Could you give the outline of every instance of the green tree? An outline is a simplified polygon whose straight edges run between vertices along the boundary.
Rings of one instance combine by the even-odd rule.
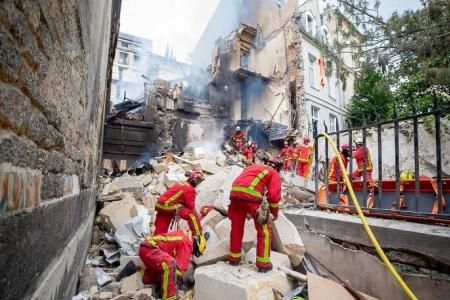
[[[384,120],[389,119],[392,115],[392,109],[395,98],[389,89],[389,85],[382,73],[370,65],[365,65],[357,78],[354,89],[354,95],[348,107],[348,117],[353,127],[354,126],[362,126],[363,114],[367,125],[375,123],[379,119]]]
[[[358,30],[361,35],[361,42],[357,45],[353,45],[354,41],[347,39],[347,44],[342,43],[335,46],[338,50],[348,48],[356,49],[355,57],[365,57],[365,64],[371,65],[382,78],[381,82],[386,86],[386,90],[390,91],[391,97],[381,98],[375,107],[372,101],[363,102],[364,96],[363,92],[369,92],[365,97],[374,95],[374,86],[364,90],[359,89],[354,98],[357,104],[349,106],[350,118],[355,118],[359,112],[354,106],[359,105],[364,106],[359,110],[375,109],[383,105],[380,101],[386,100],[386,110],[390,110],[389,114],[379,115],[386,118],[391,114],[393,105],[397,106],[400,117],[412,114],[412,105],[416,106],[419,113],[432,110],[434,97],[438,97],[441,107],[450,110],[450,0],[421,0],[423,7],[415,11],[408,10],[401,14],[395,13],[385,20],[378,13],[379,1],[357,0],[338,0],[338,4],[344,15],[357,26],[353,30]],[[360,77],[364,78],[368,68],[364,67],[361,71]],[[339,32],[344,35],[350,35],[355,33],[349,32]],[[364,85],[359,79],[359,85]],[[378,97],[384,97],[381,93]]]

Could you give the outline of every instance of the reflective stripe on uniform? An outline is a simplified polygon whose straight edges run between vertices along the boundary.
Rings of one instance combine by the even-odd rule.
[[[257,262],[264,263],[268,263],[270,262],[270,258],[268,257],[257,257],[256,260]]]
[[[153,240],[162,241],[173,241],[182,240],[182,237],[180,236],[166,236],[156,235],[158,236],[149,237],[152,238]]]
[[[280,204],[278,203],[270,203],[269,201],[269,207],[274,208],[279,208],[280,206]]]
[[[141,267],[139,271],[139,276],[140,274],[141,280],[143,278],[146,270],[146,269],[147,268]]]
[[[166,210],[175,210],[181,207],[183,205],[179,204],[176,204],[172,206],[165,206],[158,203],[157,203],[154,205],[158,208]]]
[[[165,206],[169,206],[170,203],[177,199],[183,194],[183,190],[179,190],[179,191],[164,202],[165,204]]]
[[[235,258],[240,258],[241,256],[241,252],[238,253],[230,252],[230,257]]]
[[[162,268],[164,273],[163,276],[163,281],[162,285],[163,293],[162,298],[163,300],[167,300],[168,287],[169,273],[169,269],[167,263],[163,261],[162,264]]]
[[[249,187],[248,188],[246,187],[234,186],[232,187],[232,191],[238,191],[242,192],[255,196],[259,198],[262,198],[262,196],[260,192],[254,190],[254,189],[258,183],[262,180],[263,177],[269,173],[269,171],[268,170],[264,170],[258,174],[251,183]]]
[[[264,234],[264,255],[261,259],[268,260],[265,262],[270,262],[269,250],[270,246],[270,235],[269,233],[267,224],[263,224],[262,227]]]
[[[244,187],[237,186],[233,186],[231,190],[233,191],[237,191],[246,193],[257,197],[262,198],[262,196],[260,192]]]
[[[178,270],[177,268],[176,273],[178,276],[183,276],[184,275],[184,271]]]
[[[194,214],[190,213],[192,214],[189,214],[189,216],[194,226],[196,235],[199,236],[201,235],[201,233],[198,226],[196,218],[195,218]]]

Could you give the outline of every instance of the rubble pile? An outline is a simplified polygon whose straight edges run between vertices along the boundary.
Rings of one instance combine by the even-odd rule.
[[[196,207],[198,213],[203,205],[212,205],[216,208],[202,218],[201,222],[204,232],[209,232],[206,250],[202,256],[193,258],[193,263],[196,267],[195,277],[197,281],[194,291],[195,299],[206,299],[205,291],[199,292],[197,284],[204,285],[211,281],[212,286],[217,285],[226,290],[234,285],[235,278],[248,278],[248,288],[241,284],[236,291],[240,295],[248,294],[245,299],[250,299],[251,289],[266,286],[265,290],[257,293],[268,293],[271,287],[277,287],[287,291],[293,286],[282,271],[278,271],[259,276],[254,265],[256,257],[256,231],[252,220],[247,220],[243,241],[242,266],[234,267],[234,271],[224,277],[207,275],[226,273],[230,266],[221,262],[228,260],[231,224],[227,214],[232,183],[243,169],[238,156],[225,151],[212,154],[185,153],[182,157],[170,155],[149,161],[148,172],[128,172],[118,177],[103,177],[100,181],[102,185],[98,199],[98,212],[93,230],[92,243],[85,266],[80,275],[79,294],[73,299],[156,299],[155,287],[143,285],[138,273],[116,282],[116,276],[131,259],[138,265],[144,266],[138,255],[139,245],[144,237],[154,231],[153,224],[155,217],[155,205],[157,198],[169,187],[177,182],[186,180],[185,173],[192,170],[202,170],[206,179],[197,186]],[[280,213],[278,220],[273,223],[273,251],[271,257],[275,268],[280,267],[291,269],[299,265],[304,252],[304,246],[294,226]],[[310,199],[312,194],[300,186],[299,181],[286,176],[289,181],[284,180],[283,193],[295,199],[297,203]],[[186,230],[190,230],[186,221],[180,219],[179,228]],[[186,293],[186,299],[192,298],[192,291]],[[131,175],[127,173],[138,173],[141,175]]]

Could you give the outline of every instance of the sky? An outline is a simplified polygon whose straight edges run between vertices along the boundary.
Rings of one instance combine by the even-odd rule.
[[[217,5],[220,0],[122,0],[120,27],[120,31],[153,40],[153,51],[158,54],[164,55],[167,45],[173,48],[174,55],[178,61],[189,62],[188,56],[193,50],[207,24]]]
[[[121,12],[120,29],[123,32],[153,40],[153,51],[158,54],[164,55],[167,45],[173,48],[174,55],[179,61],[189,63],[188,55],[192,52],[216,7],[220,0],[123,0]],[[419,0],[381,0],[380,11],[384,18],[388,17],[395,10],[401,12],[406,9],[416,9],[420,7]],[[332,2],[337,0],[329,0]]]

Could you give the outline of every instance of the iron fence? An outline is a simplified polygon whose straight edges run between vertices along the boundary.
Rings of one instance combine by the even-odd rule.
[[[417,113],[416,107],[412,105],[412,115],[405,117],[398,117],[397,108],[393,108],[393,119],[386,121],[381,121],[378,115],[376,124],[367,125],[364,115],[361,116],[361,127],[354,127],[347,121],[347,129],[341,130],[337,121],[335,132],[329,132],[325,123],[325,132],[334,139],[339,150],[343,135],[348,135],[349,146],[352,150],[353,135],[357,134],[362,138],[363,149],[367,149],[367,141],[368,131],[376,135],[377,141],[376,146],[378,158],[377,165],[372,168],[377,170],[378,176],[376,180],[367,178],[368,168],[365,154],[363,155],[362,170],[362,180],[353,180],[351,176],[353,172],[353,151],[349,150],[349,177],[357,195],[358,201],[366,214],[383,215],[421,220],[436,219],[450,223],[450,209],[446,206],[446,202],[450,201],[450,176],[442,171],[442,154],[449,156],[449,153],[442,153],[442,119],[446,117],[450,111],[448,108],[442,109],[439,105],[439,101],[435,98],[432,110],[425,113]],[[319,151],[315,151],[314,159],[315,183],[316,196],[315,201],[316,207],[329,209],[342,210],[352,212],[354,208],[350,203],[344,205],[340,202],[345,193],[345,185],[341,181],[339,167],[336,176],[336,181],[330,181],[328,172],[329,168],[329,149],[328,140],[319,134],[314,136],[315,144],[315,149],[319,149],[319,142],[325,143],[324,148],[325,157],[322,174],[323,178],[320,178],[320,166]],[[434,117],[434,133],[435,145],[434,149],[436,161],[434,176],[425,177],[420,174],[419,142],[420,143],[419,121],[427,117]],[[400,145],[400,123],[412,124],[412,136],[414,167],[414,177],[407,179],[401,178]],[[394,166],[395,174],[394,178],[384,178],[383,169],[383,157],[386,150],[391,151],[391,149],[383,149],[383,129],[387,126],[392,127],[394,132]],[[374,200],[373,207],[367,204],[368,194]]]

